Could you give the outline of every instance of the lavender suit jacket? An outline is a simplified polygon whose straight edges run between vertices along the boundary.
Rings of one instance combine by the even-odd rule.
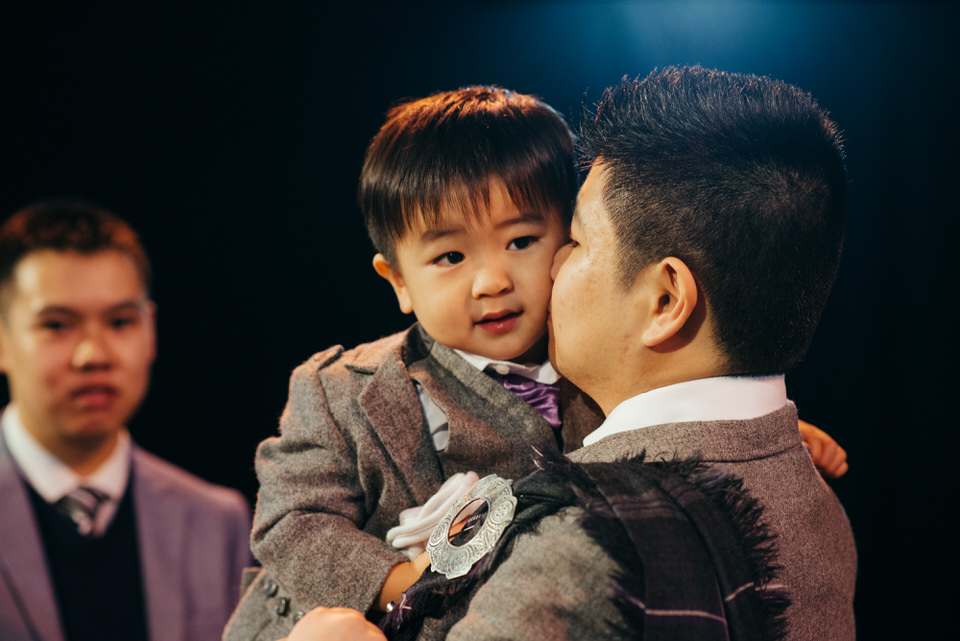
[[[239,596],[238,589],[242,569],[251,561],[248,546],[250,515],[246,500],[236,491],[212,485],[134,446],[131,475],[148,633],[151,641],[210,641],[217,639]],[[25,484],[14,461],[0,435],[0,638],[4,641],[65,641],[41,538]]]

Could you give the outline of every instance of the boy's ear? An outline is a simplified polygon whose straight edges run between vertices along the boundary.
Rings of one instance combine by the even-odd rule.
[[[373,257],[373,266],[378,275],[387,280],[393,288],[398,300],[399,306],[402,312],[408,314],[413,312],[413,308],[411,302],[404,280],[400,272],[391,265],[382,254],[378,253]]]
[[[642,342],[648,347],[654,347],[679,334],[693,314],[698,302],[698,291],[696,281],[692,273],[683,261],[674,257],[668,257],[649,267],[648,282],[652,295],[650,299],[649,320],[642,334]]]

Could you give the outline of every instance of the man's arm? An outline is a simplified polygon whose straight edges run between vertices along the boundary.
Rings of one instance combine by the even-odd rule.
[[[577,524],[578,509],[568,509],[558,515],[544,518],[536,532],[519,536],[510,555],[474,596],[465,616],[451,628],[447,640],[512,639],[516,640],[567,639],[618,639],[610,625],[623,622],[619,611],[611,600],[604,595],[612,594],[611,573],[616,565]]]

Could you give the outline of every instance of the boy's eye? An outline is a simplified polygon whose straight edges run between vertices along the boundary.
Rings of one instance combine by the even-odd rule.
[[[447,252],[434,259],[433,264],[438,265],[445,266],[458,264],[464,260],[464,255],[459,252]]]
[[[515,250],[522,250],[527,248],[539,240],[534,236],[525,236],[512,240],[508,246],[508,249]]]

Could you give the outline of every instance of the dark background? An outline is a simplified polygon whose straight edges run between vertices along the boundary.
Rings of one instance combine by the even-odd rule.
[[[950,468],[957,442],[948,364],[957,356],[950,324],[954,320],[957,158],[956,83],[958,9],[948,4],[760,2],[411,4],[406,8],[359,3],[196,3],[185,6],[34,1],[0,7],[0,214],[5,216],[37,198],[82,195],[124,216],[139,230],[155,265],[160,349],[150,396],[131,426],[141,445],[212,481],[232,486],[255,498],[252,458],[257,442],[275,433],[290,370],[312,353],[335,343],[351,346],[406,327],[387,285],[378,278],[353,195],[364,149],[391,102],[468,84],[493,83],[540,96],[577,123],[581,105],[595,102],[605,86],[668,64],[693,64],[773,76],[810,90],[846,132],[850,181],[849,226],[842,269],[808,359],[787,381],[803,417],[829,431],[849,452],[850,474],[833,484],[851,519],[861,555],[857,607],[860,638],[919,638],[946,628],[951,580],[957,571],[953,526],[957,484]]]

